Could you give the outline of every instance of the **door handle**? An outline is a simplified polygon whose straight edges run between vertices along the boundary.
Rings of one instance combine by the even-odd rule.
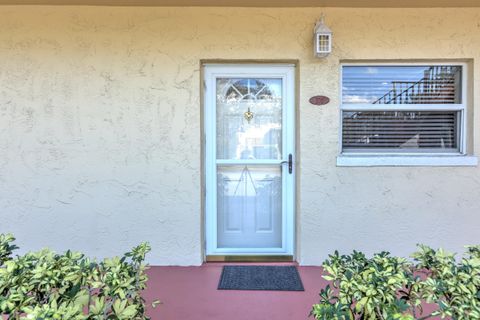
[[[288,161],[282,161],[281,164],[288,164],[288,170],[289,174],[292,174],[293,170],[293,155],[291,154],[289,154],[288,159]]]

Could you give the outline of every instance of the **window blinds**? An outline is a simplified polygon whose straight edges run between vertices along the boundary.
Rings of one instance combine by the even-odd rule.
[[[342,69],[342,152],[400,152],[431,153],[460,152],[461,128],[465,105],[462,99],[462,66],[450,65],[406,65],[346,65]]]
[[[447,151],[451,151],[458,148],[457,144],[458,138],[458,112],[454,111],[443,111],[439,112],[429,111],[362,111],[358,112],[352,111],[344,111],[342,124],[343,126],[343,134],[342,141],[344,150],[361,149],[417,149],[421,148],[430,149],[441,149]]]

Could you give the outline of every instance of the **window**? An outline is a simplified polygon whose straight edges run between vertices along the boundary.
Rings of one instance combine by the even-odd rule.
[[[370,155],[461,155],[465,153],[465,140],[464,136],[466,111],[465,90],[465,68],[463,64],[394,64],[371,65],[350,64],[342,66],[341,127],[341,151],[343,155],[355,154]]]

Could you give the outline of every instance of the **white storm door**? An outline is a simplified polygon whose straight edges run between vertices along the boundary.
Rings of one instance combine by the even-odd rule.
[[[294,229],[294,184],[295,142],[294,129],[295,117],[294,78],[295,70],[293,65],[205,65],[205,74],[205,165],[206,197],[205,201],[206,217],[206,255],[293,255]]]

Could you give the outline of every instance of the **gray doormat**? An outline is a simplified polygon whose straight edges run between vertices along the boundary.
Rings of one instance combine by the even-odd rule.
[[[296,267],[294,266],[224,266],[223,269],[218,287],[219,290],[261,290],[284,291],[305,291],[300,277]]]

